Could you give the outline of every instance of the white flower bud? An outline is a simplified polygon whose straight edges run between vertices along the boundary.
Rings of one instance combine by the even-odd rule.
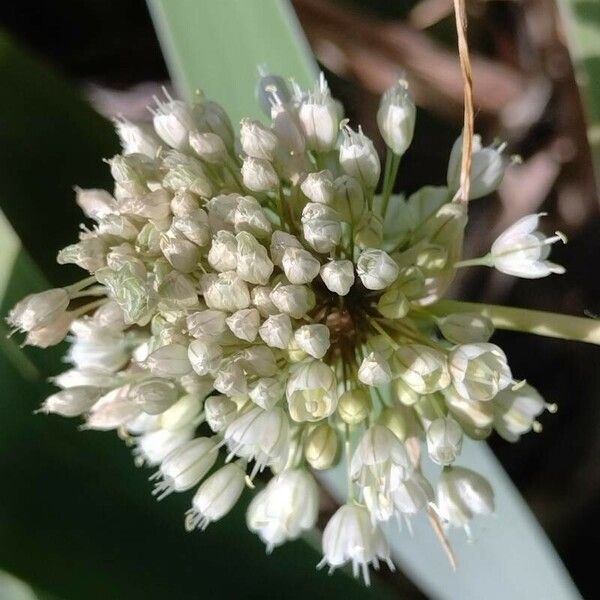
[[[137,237],[139,233],[138,229],[130,219],[119,215],[110,215],[99,220],[96,231],[105,241],[115,243],[114,238],[122,238],[119,242],[125,240],[133,242]]]
[[[550,252],[550,246],[558,241],[567,242],[564,234],[557,232],[555,236],[547,237],[537,230],[540,218],[544,213],[525,216],[511,226],[499,236],[493,244],[490,253],[490,262],[498,270],[509,275],[531,279],[544,277],[552,273],[561,274],[565,272],[565,268],[546,259]]]
[[[159,378],[150,378],[133,385],[130,391],[130,396],[135,403],[146,413],[152,415],[161,414],[177,401],[177,389],[174,383],[168,380]]]
[[[328,327],[322,324],[311,324],[302,326],[295,331],[295,340],[299,347],[308,354],[315,358],[320,359],[326,354],[330,346],[330,333]]]
[[[162,428],[172,431],[187,427],[196,422],[201,413],[202,405],[200,398],[197,394],[186,394],[165,411],[159,417],[159,423]]]
[[[281,231],[277,230],[273,232],[271,239],[270,248],[271,259],[276,266],[281,266],[284,253],[288,248],[303,249],[303,247],[299,240],[294,235]]]
[[[269,238],[272,230],[272,226],[267,216],[265,211],[257,201],[250,196],[245,196],[239,198],[233,217],[234,227],[236,232],[240,232],[245,231],[261,239]]]
[[[234,271],[237,267],[237,243],[235,235],[228,231],[222,230],[217,232],[212,242],[208,255],[208,261],[211,267],[220,272],[229,271]]]
[[[224,436],[226,442],[231,453],[247,459],[256,461],[251,476],[253,477],[266,466],[274,465],[287,457],[289,446],[289,421],[283,410],[277,407],[266,411],[257,406],[239,416],[226,428]]]
[[[370,486],[379,491],[385,493],[389,492],[396,488],[400,482],[408,478],[413,473],[413,466],[405,446],[388,428],[382,425],[375,424],[364,433],[352,457],[350,468],[351,477],[362,487]]]
[[[308,203],[303,209],[301,218],[304,238],[313,249],[321,253],[328,253],[338,245],[341,239],[342,231],[339,215],[331,208],[325,205],[316,203]]]
[[[194,371],[201,376],[213,373],[217,370],[223,355],[223,350],[221,346],[210,340],[198,339],[194,339],[190,344],[188,348],[188,359]]]
[[[123,154],[142,154],[150,158],[154,159],[161,145],[159,140],[154,133],[148,126],[135,124],[123,118],[116,121],[116,129],[123,150]]]
[[[207,246],[211,238],[208,217],[205,211],[201,209],[197,209],[193,212],[184,216],[175,216],[172,221],[173,228],[185,236],[189,240],[199,246]]]
[[[321,265],[319,261],[309,252],[303,249],[288,247],[284,252],[281,265],[288,280],[293,284],[301,284],[310,283],[319,273]]]
[[[244,185],[248,189],[254,192],[266,192],[276,190],[279,186],[279,178],[271,163],[266,160],[252,157],[246,157],[243,162],[241,173]]]
[[[285,148],[287,152],[296,155],[300,155],[304,153],[306,146],[306,141],[302,132],[300,123],[295,110],[288,103],[276,102],[271,106],[271,111],[272,127],[278,138],[281,146]]]
[[[379,526],[371,524],[369,512],[365,507],[355,504],[345,504],[337,510],[324,528],[322,545],[324,557],[316,568],[328,565],[332,571],[348,562],[352,563],[353,577],[358,577],[361,572],[366,585],[370,585],[369,566],[372,563],[377,570],[380,559],[386,562],[391,570],[394,570],[387,541]]]
[[[213,387],[219,392],[229,397],[245,395],[247,392],[247,379],[241,366],[234,362],[230,362],[220,367],[217,372]]]
[[[289,412],[292,419],[297,422],[317,421],[327,417],[335,411],[338,399],[336,378],[332,368],[319,360],[310,360],[299,364],[288,380],[286,391]]]
[[[363,360],[358,371],[358,379],[364,384],[377,387],[389,383],[392,378],[392,373],[388,362],[381,353],[375,351],[368,354]]]
[[[470,176],[470,188],[469,199],[473,200],[489,194],[498,188],[503,178],[508,162],[502,155],[505,145],[483,147],[480,135],[474,135]],[[450,155],[447,174],[448,187],[454,194],[460,187],[460,178],[462,155],[463,136],[461,135],[455,142]]]
[[[318,424],[310,431],[306,437],[303,445],[305,458],[309,464],[313,469],[320,470],[328,469],[334,464],[338,451],[339,442],[336,430],[325,421]]]
[[[455,313],[439,319],[437,324],[441,332],[446,339],[457,344],[466,343],[488,342],[494,331],[494,326],[490,319],[482,315],[475,313]]]
[[[194,214],[199,208],[199,204],[197,198],[191,192],[184,190],[179,190],[174,195],[171,201],[171,211],[175,217],[185,217]]]
[[[313,203],[331,204],[334,197],[334,187],[333,176],[329,170],[309,173],[301,184],[301,189],[305,196]]]
[[[266,545],[268,554],[275,547],[287,541],[298,538],[306,530],[312,529],[315,525],[318,516],[319,502],[319,497],[317,485],[312,475],[303,469],[294,469],[281,472],[270,480],[266,487],[256,495],[248,507],[247,516],[247,524],[249,529],[257,534]]]
[[[214,279],[210,283],[204,293],[204,298],[209,308],[233,312],[250,306],[250,294],[247,283],[240,278],[235,272],[229,271],[230,272],[221,273]]]
[[[474,516],[491,514],[494,510],[494,495],[493,490],[489,483],[480,475],[471,470],[461,467],[454,466],[443,469],[437,488],[437,507],[442,518],[452,525],[458,527],[465,527]]]
[[[273,264],[269,258],[266,248],[260,244],[252,234],[245,232],[241,232],[236,235],[237,249],[237,274],[245,281],[252,284],[264,285],[268,283],[274,268]]]
[[[292,338],[293,333],[291,321],[287,314],[276,314],[268,317],[259,328],[259,334],[261,338],[268,346],[283,349],[287,348]]]
[[[59,251],[56,259],[58,264],[74,264],[87,271],[93,272],[99,269],[105,265],[106,245],[104,241],[98,237],[88,237],[80,240],[80,242],[68,246]]]
[[[110,194],[104,190],[96,189],[83,189],[76,187],[76,202],[87,217],[98,220],[118,213],[118,208],[116,200]]]
[[[547,405],[538,391],[529,384],[524,384],[514,391],[508,388],[501,391],[492,399],[494,418],[494,428],[507,441],[514,442],[518,441],[521,435],[536,427],[536,419],[546,408],[551,412],[556,412],[556,405]]]
[[[278,373],[278,368],[272,349],[264,345],[255,345],[245,349],[236,354],[236,358],[238,362],[246,372],[263,377],[271,377]]]
[[[413,390],[419,394],[430,394],[446,388],[451,382],[445,355],[439,351],[420,344],[409,344],[400,346],[393,355],[393,364],[395,373]]]
[[[416,117],[416,108],[408,92],[408,86],[406,81],[401,80],[384,92],[381,99],[377,117],[378,126],[384,141],[394,154],[400,156],[404,154],[412,141]]]
[[[133,454],[136,455],[136,463],[141,465],[145,462],[150,466],[157,465],[174,450],[184,444],[191,439],[194,433],[194,427],[187,427],[175,431],[171,431],[163,429],[153,430],[145,433],[136,439],[136,447]]]
[[[226,112],[221,105],[216,102],[201,98],[201,101],[193,106],[193,113],[195,121],[198,125],[199,130],[217,134],[223,141],[228,148],[233,148],[234,136],[232,124]]]
[[[218,338],[226,329],[226,313],[219,310],[205,310],[189,314],[186,318],[186,324],[189,334],[195,338],[207,337]]]
[[[252,290],[251,295],[252,303],[258,310],[262,317],[268,317],[279,313],[279,311],[272,301],[270,296],[273,288],[266,286],[255,286]]]
[[[226,230],[233,231],[233,227],[235,218],[235,213],[239,202],[242,196],[235,194],[223,194],[213,197],[204,205],[208,213],[210,227],[213,231],[217,232],[221,230]]]
[[[461,344],[452,350],[449,357],[449,368],[454,389],[463,399],[481,401],[489,401],[501,390],[512,383],[512,375],[505,355],[501,348],[491,343]]]
[[[65,338],[70,328],[74,315],[68,312],[63,312],[50,323],[40,327],[36,327],[27,332],[26,338],[24,344],[44,348],[58,344]]]
[[[261,377],[250,387],[249,395],[253,402],[262,408],[268,410],[274,407],[284,395],[284,384],[279,378],[273,377]]]
[[[372,409],[372,405],[370,395],[365,389],[352,389],[343,393],[339,398],[337,412],[341,419],[346,423],[350,425],[356,425],[364,421],[368,416]]]
[[[226,396],[211,396],[206,399],[204,406],[206,421],[213,432],[218,433],[222,432],[237,416],[237,406],[235,402]]]
[[[129,397],[130,385],[125,385],[111,391],[100,398],[91,408],[90,413],[86,420],[85,429],[90,429],[104,431],[115,429],[123,425],[128,421],[133,419],[139,415],[141,411],[138,407]]]
[[[243,150],[248,156],[269,161],[273,160],[278,141],[277,136],[260,122],[252,119],[245,118],[241,120],[240,137],[240,141]]]
[[[144,365],[155,375],[159,377],[179,377],[188,373],[192,370],[188,357],[188,351],[185,346],[178,344],[168,344],[153,351],[144,361]]]
[[[226,160],[227,156],[227,149],[223,141],[217,134],[210,132],[191,131],[189,135],[189,143],[191,147],[201,159],[210,164],[219,164]]]
[[[82,386],[88,386],[96,388],[111,388],[118,384],[118,379],[112,374],[99,369],[91,368],[86,368],[78,369],[72,368],[50,379],[53,384],[61,388],[68,388]]]
[[[182,445],[170,453],[161,464],[157,475],[162,479],[156,483],[152,494],[161,500],[173,492],[181,492],[192,488],[207,474],[214,464],[218,455],[214,442],[209,438],[197,438]]]
[[[354,268],[352,261],[348,260],[332,260],[321,267],[320,275],[327,288],[331,291],[341,296],[347,295],[355,281]]]
[[[305,285],[278,285],[271,293],[271,299],[276,307],[281,311],[297,319],[301,318],[311,310],[315,305],[315,296],[313,291]]]
[[[229,512],[237,502],[243,491],[245,483],[245,471],[236,463],[226,465],[214,473],[202,483],[193,498],[192,507],[186,519],[186,527],[189,531],[197,527],[203,530],[212,522],[219,520]]]
[[[237,311],[227,318],[226,322],[229,328],[236,337],[249,342],[253,342],[257,337],[260,324],[260,315],[258,310],[254,308],[250,308]]]
[[[7,320],[10,326],[25,332],[31,331],[36,328],[48,326],[56,319],[61,317],[68,307],[70,299],[69,294],[66,289],[61,288],[57,288],[38,293],[28,295],[14,306],[9,313]]]
[[[374,189],[379,179],[381,168],[379,158],[371,140],[362,133],[360,126],[358,132],[353,131],[350,127],[346,126],[343,130],[343,139],[339,151],[339,163],[345,173],[360,180],[366,189]]]
[[[321,152],[326,152],[334,149],[337,140],[340,116],[340,112],[338,104],[331,96],[328,86],[323,74],[321,73],[318,81],[315,85],[314,90],[303,99],[298,110],[298,115],[309,149]]]
[[[156,132],[163,141],[171,147],[180,150],[185,150],[188,146],[188,140],[190,132],[195,129],[195,125],[192,113],[184,102],[173,100],[167,95],[169,102],[157,102],[158,105],[153,120],[153,124]]]
[[[356,269],[358,275],[366,288],[372,290],[379,290],[384,289],[393,283],[399,275],[399,266],[386,252],[376,249],[367,249],[362,252],[358,259]]]
[[[456,421],[451,417],[440,417],[431,422],[426,433],[426,437],[428,453],[432,461],[443,466],[449,465],[456,460],[461,451],[463,434],[462,430]]]
[[[66,417],[76,417],[88,411],[98,400],[102,394],[102,389],[87,385],[80,385],[64,389],[48,397],[44,402],[39,410],[47,414],[57,414]]]
[[[163,167],[169,169],[162,181],[164,187],[175,192],[183,190],[189,191],[200,196],[208,198],[212,196],[213,187],[210,177],[203,167],[201,162],[190,156],[175,151],[171,151],[165,155],[163,162]]]
[[[400,512],[406,515],[410,515],[415,514],[432,502],[434,498],[433,488],[427,479],[419,471],[413,471],[410,477],[402,482],[391,494],[391,498],[395,508]]]
[[[174,268],[183,273],[189,273],[196,269],[200,254],[199,247],[187,239],[176,230],[170,229],[167,233],[162,236],[160,242],[160,247],[165,257]]]

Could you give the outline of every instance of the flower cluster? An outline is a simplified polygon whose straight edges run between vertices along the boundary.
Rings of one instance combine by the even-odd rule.
[[[314,527],[320,508],[314,472],[348,461],[348,499],[324,527],[322,564],[334,569],[349,562],[368,581],[368,567],[385,560],[392,568],[389,547],[379,525],[392,519],[406,519],[423,509],[441,523],[466,528],[473,517],[494,511],[493,490],[482,476],[457,465],[464,435],[482,440],[494,430],[512,442],[537,425],[536,418],[548,406],[532,386],[515,380],[502,350],[490,341],[494,323],[479,313],[442,314],[432,309],[443,296],[461,265],[484,264],[521,277],[538,277],[563,270],[546,259],[550,245],[561,237],[547,238],[537,231],[539,215],[526,216],[497,239],[486,258],[460,261],[468,206],[458,198],[461,139],[451,152],[447,187],[424,187],[407,198],[391,195],[398,163],[413,138],[416,111],[403,80],[383,95],[377,117],[389,153],[382,177],[379,155],[369,137],[349,126],[322,76],[310,93],[273,76],[263,76],[258,90],[270,122],[242,119],[238,136],[222,106],[199,95],[191,106],[168,96],[153,109],[153,128],[117,121],[123,152],[109,160],[115,190],[77,189],[77,204],[94,224],[81,232],[78,242],[59,251],[58,263],[74,263],[91,274],[77,284],[26,297],[10,312],[8,323],[27,334],[26,343],[46,347],[68,337],[71,368],[53,379],[60,390],[45,400],[42,411],[85,419],[84,429],[117,430],[135,446],[136,463],[153,466],[156,496],[196,489],[185,527],[203,529],[229,512],[243,492],[270,471],[274,476],[257,492],[248,509],[247,524],[272,549]],[[483,147],[475,140],[471,189],[473,199],[490,193],[499,185],[508,162],[499,147]],[[444,468],[435,489],[422,473],[420,445],[431,460]]]

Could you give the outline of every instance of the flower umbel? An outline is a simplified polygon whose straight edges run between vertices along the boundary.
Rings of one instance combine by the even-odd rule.
[[[45,400],[40,411],[84,419],[86,429],[117,430],[135,446],[135,463],[157,467],[155,495],[196,489],[185,527],[202,529],[225,516],[254,479],[270,479],[249,505],[246,523],[265,542],[268,551],[314,527],[319,513],[318,487],[311,470],[327,470],[343,459],[348,465],[348,500],[325,525],[322,563],[332,570],[347,563],[369,583],[369,566],[384,561],[393,569],[388,545],[379,523],[427,511],[438,533],[443,523],[468,528],[471,519],[494,511],[493,488],[481,475],[457,465],[464,436],[482,439],[494,429],[510,442],[540,425],[537,420],[544,409],[554,412],[531,385],[515,382],[503,350],[489,341],[495,327],[518,328],[473,311],[443,312],[441,300],[458,267],[481,263],[515,276],[534,278],[564,271],[547,260],[551,245],[564,236],[545,237],[537,231],[540,215],[526,216],[498,237],[487,258],[460,261],[468,206],[452,199],[456,191],[460,141],[452,152],[446,188],[425,187],[406,199],[390,195],[399,161],[412,139],[416,112],[403,80],[383,95],[377,120],[390,151],[382,182],[379,156],[371,140],[359,128],[349,128],[322,75],[312,91],[288,90],[283,78],[263,75],[260,98],[271,120],[242,119],[238,141],[225,110],[199,94],[193,106],[167,96],[153,111],[153,128],[120,121],[116,124],[124,152],[109,160],[114,190],[77,190],[77,202],[94,225],[82,231],[79,241],[59,252],[58,262],[78,264],[90,274],[76,284],[25,297],[7,316],[10,326],[27,334],[26,343],[46,347],[67,338],[71,345],[66,358],[72,367],[54,379],[60,390]],[[472,173],[472,198],[494,191],[507,166],[499,148],[483,148],[477,138]],[[443,467],[436,497],[420,466],[427,457]],[[393,214],[407,216],[404,224],[388,217],[389,203],[400,203]],[[579,318],[579,336],[587,339]]]

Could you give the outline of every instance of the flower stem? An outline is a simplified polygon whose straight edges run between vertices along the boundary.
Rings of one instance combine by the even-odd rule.
[[[492,266],[492,263],[490,259],[490,255],[489,254],[482,257],[464,260],[454,263],[454,267],[457,268],[476,266]]]
[[[382,193],[381,217],[385,219],[390,198],[397,175],[398,169],[400,164],[401,156],[394,153],[388,147],[386,157],[386,161],[384,173],[384,179]]]
[[[480,314],[489,318],[497,329],[526,332],[549,337],[579,341],[600,345],[600,321],[593,319],[520,308],[447,300],[442,300],[428,308],[430,313],[437,316],[443,316],[454,313],[469,312]]]

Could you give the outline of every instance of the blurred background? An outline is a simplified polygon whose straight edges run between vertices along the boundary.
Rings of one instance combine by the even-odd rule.
[[[74,599],[234,598],[367,597],[424,597],[404,576],[384,574],[371,590],[366,590],[341,573],[329,578],[313,572],[319,553],[303,540],[283,547],[268,559],[260,542],[243,529],[243,508],[203,534],[184,534],[182,516],[189,498],[170,498],[159,506],[150,498],[147,472],[133,468],[130,452],[116,436],[77,432],[74,422],[31,415],[50,389],[44,378],[59,371],[61,352],[23,351],[1,336],[0,375],[4,392],[0,410],[0,567],[33,585],[35,598]],[[593,316],[600,312],[598,180],[600,176],[600,2],[564,0],[468,0],[477,130],[487,143],[496,138],[508,141],[508,152],[522,157],[521,163],[510,168],[496,196],[473,202],[465,255],[483,255],[498,233],[525,213],[548,211],[544,228],[566,232],[570,244],[553,248],[553,259],[567,268],[566,275],[531,281],[512,279],[492,270],[472,269],[462,272],[453,292],[464,299]],[[145,1],[122,0],[115,6],[100,0],[45,2],[23,0],[0,7],[0,206],[0,280],[3,313],[26,291],[76,280],[76,270],[55,265],[56,251],[74,240],[81,217],[73,198],[72,186],[110,187],[110,174],[101,159],[119,151],[109,120],[119,114],[133,120],[149,120],[148,103],[170,79]],[[374,119],[380,94],[405,72],[419,109],[416,137],[401,164],[397,187],[409,193],[426,184],[443,185],[449,151],[461,128],[463,87],[455,45],[452,0],[294,0],[292,7],[335,96],[344,103],[348,116],[381,144]],[[526,435],[516,446],[492,436],[491,447],[539,520],[585,598],[597,595],[594,548],[600,541],[600,348],[500,332],[494,340],[505,349],[516,377],[526,377],[560,412],[543,417],[543,433]],[[0,600],[20,597],[15,586],[0,578]],[[241,44],[237,39],[222,39],[223,45]]]

